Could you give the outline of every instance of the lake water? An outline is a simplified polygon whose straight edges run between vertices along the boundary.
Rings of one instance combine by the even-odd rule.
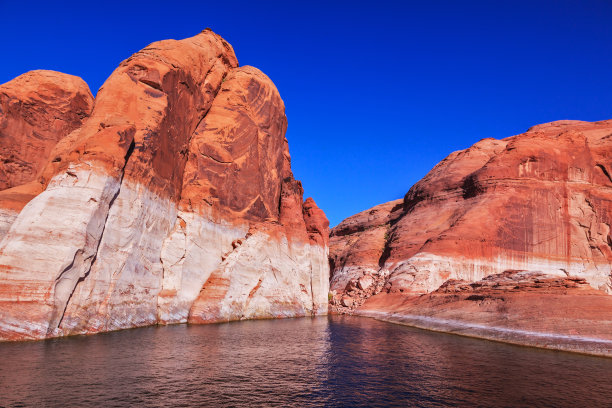
[[[366,318],[334,316],[270,321],[252,321],[200,326],[183,325],[135,329],[125,331],[36,342],[0,344],[0,406],[57,406],[66,407],[157,406],[307,407],[312,406],[345,407],[406,406],[498,406],[603,407],[612,405],[612,359],[533,349],[419,330]]]

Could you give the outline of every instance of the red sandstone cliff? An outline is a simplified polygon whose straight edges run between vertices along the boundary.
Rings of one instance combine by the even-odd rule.
[[[0,238],[4,235],[24,205],[34,196],[42,191],[41,184],[36,182],[36,178],[47,163],[49,154],[58,141],[82,125],[91,112],[93,104],[93,97],[84,81],[80,78],[58,72],[38,70],[26,73],[5,84],[0,85]]]
[[[34,180],[38,172],[46,162],[50,152],[60,139],[82,125],[84,119],[90,115],[93,104],[93,97],[88,87],[82,79],[73,76],[51,71],[38,70],[26,73],[5,84],[0,85],[0,159],[2,164],[0,168],[0,191]]]
[[[404,299],[437,291],[449,278],[470,283],[511,270],[545,274],[550,278],[582,279],[590,286],[591,293],[612,294],[612,239],[610,233],[612,215],[612,121],[595,122],[561,121],[533,127],[523,134],[501,140],[484,139],[467,149],[453,153],[437,165],[400,200],[381,205],[348,218],[332,230],[330,240],[331,288],[334,292],[333,308],[340,311],[353,309],[375,294],[363,309],[392,310],[384,303],[396,304],[397,296]],[[609,304],[609,297],[582,297],[582,291],[578,296],[584,303],[595,299],[602,304]],[[410,313],[422,310],[415,304]]]
[[[0,339],[27,339],[96,332],[161,323],[226,321],[230,320],[323,314],[327,312],[328,277],[326,219],[311,199],[303,204],[301,183],[293,178],[285,133],[287,124],[282,99],[271,80],[254,67],[239,67],[231,45],[207,29],[196,36],[181,41],[167,40],[154,43],[122,62],[99,90],[91,113],[86,109],[82,123],[70,122],[76,126],[52,148],[34,181],[0,193],[0,208],[11,208],[17,215],[6,221],[5,236],[0,243]],[[11,128],[11,137],[28,139],[16,126]],[[42,120],[32,125],[35,133],[44,124]],[[38,86],[34,80],[31,86],[34,95]],[[71,102],[66,91],[62,98]]]

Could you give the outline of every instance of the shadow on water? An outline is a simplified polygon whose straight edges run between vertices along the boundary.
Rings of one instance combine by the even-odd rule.
[[[608,406],[612,400],[612,359],[608,359],[526,348],[424,331],[365,318],[335,316],[330,317],[241,322],[216,325],[153,327],[97,335],[36,342],[0,344],[0,406],[230,406],[241,407],[264,406],[302,407],[315,406],[347,407],[368,406],[549,406],[553,407]]]

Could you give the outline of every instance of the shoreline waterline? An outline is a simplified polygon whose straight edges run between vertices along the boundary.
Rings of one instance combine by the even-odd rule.
[[[496,326],[492,326],[449,319],[444,319],[428,316],[371,310],[356,310],[351,314],[333,313],[313,315],[261,318],[204,323],[179,322],[166,324],[153,324],[92,333],[79,333],[62,336],[57,336],[40,339],[6,340],[0,341],[0,345],[7,344],[37,343],[49,341],[57,341],[67,339],[96,337],[101,335],[133,331],[138,329],[170,327],[175,326],[212,326],[261,321],[281,321],[307,319],[328,318],[334,316],[347,316],[368,318],[387,323],[399,325],[437,333],[454,335],[469,338],[517,346],[570,353],[612,359],[612,340],[599,338],[522,330]],[[537,342],[538,339],[549,342]]]
[[[366,317],[381,321],[438,333],[442,333],[518,346],[564,352],[599,357],[612,358],[612,340],[596,338],[514,329],[505,327],[491,326],[448,319],[443,319],[426,316],[402,314],[368,310],[369,311],[356,311],[353,316]],[[548,340],[546,343],[538,342],[537,339]],[[579,345],[591,346],[590,348]],[[604,349],[603,345],[609,346]]]
[[[226,324],[152,326],[104,333],[96,336],[78,336],[34,342],[0,343],[0,401],[7,406],[80,406],[84,407],[165,406],[229,406],[242,408],[280,406],[300,408],[318,407],[461,406],[605,406],[612,398],[612,385],[608,380],[612,360],[572,353],[559,353],[460,336],[453,336],[359,316],[332,315],[310,318],[294,318],[267,320],[248,320]]]

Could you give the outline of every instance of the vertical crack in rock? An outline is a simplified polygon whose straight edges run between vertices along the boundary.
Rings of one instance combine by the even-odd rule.
[[[52,335],[54,331],[60,327],[71,299],[79,284],[85,280],[89,274],[97,258],[98,251],[104,235],[110,211],[121,190],[121,187],[126,166],[135,148],[135,143],[132,136],[132,140],[128,149],[124,157],[124,164],[120,172],[121,176],[118,182],[118,186],[105,211],[105,216],[101,231],[97,239],[88,231],[85,246],[89,238],[96,240],[92,254],[84,257],[85,248],[78,249],[75,254],[71,263],[63,269],[56,281],[54,293],[54,307],[52,312],[48,329],[47,335]],[[79,266],[83,266],[83,271]],[[61,309],[61,315],[58,313]]]
[[[389,245],[391,240],[392,234],[393,233],[390,233],[391,228],[392,227],[388,226],[385,235],[384,249],[379,258],[378,263],[379,268],[382,269],[384,266],[388,258],[390,257],[391,253],[391,249]]]
[[[79,276],[79,270],[73,266],[76,264],[82,265],[90,260],[94,256],[92,255],[85,257],[83,256],[84,250],[79,248],[75,253],[70,263],[65,267],[63,269],[56,280],[54,291],[54,308],[51,315],[48,331],[48,335],[52,334],[55,329],[58,328],[62,321],[70,299],[76,287],[76,283],[73,288],[72,282],[77,278],[77,282],[85,278],[89,274],[89,269],[81,276]],[[61,315],[58,314],[61,309]]]
[[[252,299],[255,294],[260,287],[262,283],[263,279],[263,277],[260,277],[258,280],[257,284],[253,287],[249,293],[248,298],[249,300]]]
[[[313,277],[314,271],[312,265],[312,260],[310,263],[310,289],[312,306],[311,311],[311,316],[315,316],[317,311],[317,309],[313,288]]]
[[[255,286],[251,289],[245,302],[242,315],[241,314],[241,319],[245,319],[245,314],[244,312],[247,311],[250,304],[253,298],[261,286],[261,285],[263,281],[263,273],[258,279],[258,281]]]
[[[612,183],[612,178],[608,171],[607,170],[604,165],[597,163],[596,166],[601,170],[611,183]]]
[[[179,215],[177,215],[174,226],[162,244],[159,258],[162,272],[161,281],[161,289],[157,296],[157,317],[158,323],[166,321],[163,316],[165,303],[170,302],[169,297],[176,297],[176,291],[179,290],[177,283],[181,281],[183,276],[182,264],[187,256],[187,222]]]

